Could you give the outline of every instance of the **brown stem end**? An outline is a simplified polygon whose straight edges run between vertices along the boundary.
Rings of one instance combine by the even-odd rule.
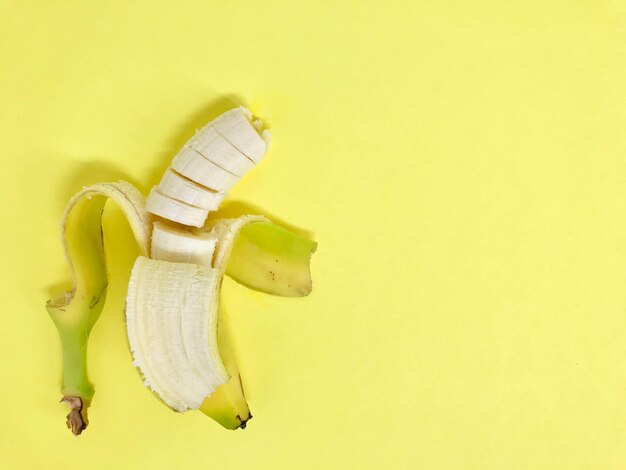
[[[64,396],[60,402],[66,403],[70,408],[70,412],[67,416],[66,423],[67,427],[71,430],[74,435],[78,436],[86,429],[88,424],[87,413],[87,406],[84,405],[82,398],[74,396]]]

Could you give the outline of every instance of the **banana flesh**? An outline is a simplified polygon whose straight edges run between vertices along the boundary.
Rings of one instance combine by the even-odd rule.
[[[229,378],[219,354],[216,335],[217,321],[217,308],[216,295],[220,280],[216,269],[189,263],[177,263],[138,257],[132,272],[127,295],[127,331],[135,365],[140,369],[146,385],[173,409],[180,412],[198,408],[204,399]]]
[[[250,417],[241,415],[247,408],[235,360],[229,350],[229,364],[232,368],[227,372],[221,360],[216,335],[219,288],[236,235],[245,225],[266,219],[260,216],[248,216],[215,224],[211,232],[205,234],[206,239],[219,241],[214,253],[207,250],[202,241],[186,231],[157,222],[154,226],[151,249],[153,258],[164,253],[210,264],[213,259],[213,268],[187,262],[177,263],[141,257],[135,263],[129,284],[127,299],[127,331],[135,364],[141,372],[145,383],[166,405],[177,411],[196,409],[221,385],[232,379],[233,384],[216,396],[228,398],[223,404],[234,408],[212,407],[210,399],[204,406],[205,411],[218,409],[220,419],[239,417],[238,428]],[[222,334],[222,346],[228,341]],[[184,318],[195,319],[185,323]],[[197,324],[201,320],[209,323]],[[185,357],[185,347],[189,350]]]

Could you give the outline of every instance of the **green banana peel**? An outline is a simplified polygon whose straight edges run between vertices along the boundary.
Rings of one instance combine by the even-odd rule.
[[[317,247],[317,243],[268,221],[256,221],[245,226],[240,230],[232,248],[226,270],[227,275],[241,284],[251,289],[274,295],[286,297],[299,297],[306,296],[312,291],[312,284],[310,268],[310,260]]]
[[[220,240],[215,255],[214,264],[225,270],[225,274],[246,287],[274,295],[289,297],[298,297],[309,294],[311,289],[310,258],[316,247],[316,243],[270,222],[262,216],[248,216],[232,219],[219,219],[209,226],[218,234]],[[245,428],[248,420],[252,418],[245,396],[242,380],[240,375],[229,329],[228,320],[220,308],[218,323],[218,347],[225,367],[230,376],[229,381],[218,387],[215,392],[205,399],[199,410],[228,429]]]
[[[98,184],[85,188],[70,200],[62,220],[62,242],[70,270],[72,289],[59,297],[48,301],[46,307],[59,333],[63,355],[62,392],[64,402],[70,406],[70,412],[67,416],[67,426],[78,436],[88,425],[87,409],[94,395],[94,388],[88,377],[86,359],[88,338],[92,328],[102,312],[108,284],[102,234],[102,212],[108,199],[115,200],[129,221],[142,253],[148,254],[149,244],[150,215],[143,209],[144,196],[127,182]]]
[[[217,333],[218,346],[223,363],[230,377],[228,381],[220,386],[208,397],[203,402],[199,410],[226,428],[233,430],[240,428],[245,429],[247,421],[253,418],[247,403],[232,341],[228,319],[224,314],[224,309],[220,308],[219,313]]]

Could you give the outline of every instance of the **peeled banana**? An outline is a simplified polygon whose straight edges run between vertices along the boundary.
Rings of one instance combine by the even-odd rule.
[[[70,407],[66,425],[78,436],[88,425],[87,410],[95,391],[87,376],[86,351],[89,334],[103,308],[108,283],[102,242],[101,213],[107,199],[113,199],[126,215],[141,251],[133,267],[128,288],[126,307],[127,331],[133,359],[144,382],[165,405],[178,412],[198,409],[229,429],[244,428],[251,417],[232,345],[227,319],[219,314],[219,293],[223,276],[228,275],[250,288],[280,296],[303,296],[311,292],[310,258],[316,247],[316,243],[276,225],[261,216],[246,216],[235,219],[207,219],[210,212],[216,210],[230,188],[266,154],[270,136],[263,123],[244,108],[236,108],[216,118],[196,133],[176,156],[157,187],[153,188],[147,199],[128,182],[104,183],[85,188],[70,201],[62,219],[62,241],[70,269],[72,290],[48,302],[47,308],[59,332],[63,354],[62,398]]]

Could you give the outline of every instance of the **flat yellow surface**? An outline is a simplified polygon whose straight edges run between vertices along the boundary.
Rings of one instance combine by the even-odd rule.
[[[0,5],[0,108],[2,295],[0,318],[0,468],[5,469],[622,469],[626,468],[626,11],[623,1],[318,1],[314,2],[244,1],[29,2],[3,0]],[[56,331],[43,306],[47,298],[59,293],[68,277],[58,238],[58,223],[67,198],[85,184],[123,178],[148,191],[186,138],[234,102],[245,104],[271,124],[274,140],[269,155],[230,193],[229,211],[257,211],[313,233],[320,246],[313,259],[314,293],[306,299],[283,299],[252,292],[228,280],[222,293],[236,334],[241,368],[254,417],[246,431],[228,432],[200,413],[173,414],[141,384],[128,352],[123,313],[125,286],[137,251],[119,211],[109,208],[105,214],[112,284],[107,306],[92,335],[88,363],[96,390],[89,429],[78,439],[67,432],[59,393],[60,351]]]

